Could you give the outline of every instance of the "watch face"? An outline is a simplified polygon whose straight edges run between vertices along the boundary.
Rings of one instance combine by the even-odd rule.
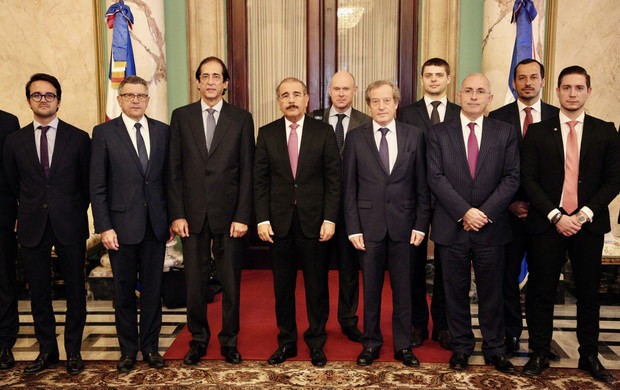
[[[581,224],[585,223],[587,219],[586,218],[584,215],[579,215],[577,219],[580,224],[581,222]]]

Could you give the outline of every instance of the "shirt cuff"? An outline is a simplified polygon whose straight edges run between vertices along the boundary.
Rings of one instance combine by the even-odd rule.
[[[557,213],[561,213],[562,212],[558,209],[556,208],[552,210],[547,214],[548,221],[552,223],[553,219],[553,218]]]
[[[592,211],[589,207],[585,206],[584,205],[581,209],[581,211],[588,217],[590,224],[593,220],[593,216],[594,216]]]
[[[424,232],[413,229],[412,232],[415,232],[422,235],[424,238],[425,234]]]
[[[335,223],[331,221],[327,220],[322,221],[325,223],[329,223],[333,225],[335,225]]]
[[[355,233],[357,234],[352,234],[347,237],[350,239],[354,237],[361,236],[363,236],[363,233]]]
[[[264,221],[263,221],[257,224],[257,226],[260,226],[266,224],[270,224],[270,221],[268,220]]]

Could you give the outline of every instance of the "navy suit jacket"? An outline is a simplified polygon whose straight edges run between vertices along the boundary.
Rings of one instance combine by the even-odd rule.
[[[429,193],[426,180],[425,145],[423,130],[400,122],[396,122],[396,131],[398,154],[391,173],[386,172],[381,161],[374,137],[372,121],[348,133],[343,156],[344,172],[344,192],[345,222],[348,235],[362,233],[367,241],[381,241],[388,235],[394,241],[409,241],[413,230],[427,232],[429,215]]]
[[[17,202],[15,197],[9,188],[5,174],[2,154],[3,152],[3,146],[7,136],[15,131],[19,130],[19,123],[17,117],[9,113],[0,110],[0,229],[13,229],[17,213]]]
[[[159,240],[165,240],[168,236],[168,224],[164,176],[166,159],[168,154],[169,126],[155,119],[147,118],[150,138],[150,153],[146,172],[142,173],[142,168],[137,153],[121,116],[93,128],[92,153],[90,167],[90,190],[95,229],[98,234],[110,229],[115,229],[119,243],[128,245],[137,244],[143,241],[149,220],[153,231]]]
[[[432,128],[431,120],[425,103],[424,97],[416,102],[401,108],[398,113],[398,121],[406,123],[420,128],[427,132]],[[449,122],[459,118],[460,108],[458,105],[448,101],[447,103],[445,116],[443,122]]]
[[[472,180],[467,160],[460,118],[450,122],[444,122],[434,126],[428,137],[427,155],[429,187],[438,200],[432,220],[431,239],[440,245],[454,245],[468,243],[480,245],[502,245],[512,240],[507,208],[519,186],[519,156],[518,141],[510,125],[503,122],[487,118],[483,118],[482,135],[475,176]],[[467,232],[463,229],[462,218],[471,207],[479,208],[491,221],[478,231]]]
[[[34,128],[32,123],[9,135],[5,141],[3,158],[8,186],[18,200],[18,238],[23,247],[33,247],[39,244],[43,236],[48,220],[56,237],[62,245],[69,245],[87,239],[89,235],[87,215],[87,209],[89,204],[88,177],[90,154],[90,139],[87,133],[59,120],[48,178],[46,178],[37,153],[34,134]]]

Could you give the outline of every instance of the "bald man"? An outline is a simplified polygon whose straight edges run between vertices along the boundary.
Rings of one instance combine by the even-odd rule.
[[[482,350],[486,362],[493,364],[500,372],[513,373],[515,369],[505,354],[502,290],[502,283],[505,251],[504,246],[511,240],[511,234],[508,207],[519,186],[519,159],[518,140],[510,124],[487,118],[483,116],[493,97],[487,77],[481,74],[471,74],[464,79],[458,95],[462,107],[458,119],[438,124],[428,135],[428,146],[427,153],[429,186],[437,200],[431,226],[431,238],[437,245],[443,266],[444,287],[446,298],[448,328],[451,334],[453,355],[449,366],[457,371],[465,369],[475,344],[470,315],[469,295],[471,268],[473,263],[479,300],[479,321],[483,339]]]
[[[338,268],[339,280],[338,320],[345,335],[354,342],[361,342],[362,334],[358,328],[358,319],[357,312],[359,297],[359,264],[358,253],[347,238],[344,222],[343,206],[341,201],[340,211],[336,225],[335,237],[324,248],[327,252],[326,256],[329,260],[335,257]],[[339,71],[332,76],[329,86],[329,92],[331,103],[331,107],[316,110],[311,114],[314,118],[330,124],[334,130],[341,155],[343,151],[346,138],[348,132],[371,121],[370,117],[363,113],[352,108],[353,99],[358,89],[353,76],[348,71]]]

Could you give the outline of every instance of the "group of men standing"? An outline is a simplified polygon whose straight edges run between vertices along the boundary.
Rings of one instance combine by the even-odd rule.
[[[207,316],[208,261],[214,253],[218,277],[223,287],[223,326],[218,336],[222,355],[229,364],[242,362],[237,346],[243,241],[255,211],[259,239],[269,243],[273,269],[278,347],[267,362],[277,364],[297,355],[295,292],[298,264],[303,271],[309,328],[303,333],[315,367],[327,364],[324,348],[329,307],[327,276],[330,258],[335,256],[339,273],[338,320],[345,335],[363,346],[356,363],[367,366],[378,358],[383,341],[380,327],[381,295],[386,267],[392,284],[394,357],[408,366],[420,365],[412,350],[429,337],[425,274],[428,235],[434,242],[435,275],[431,311],[434,325],[431,337],[453,353],[449,367],[465,370],[474,347],[469,301],[471,266],[475,272],[484,359],[502,372],[515,372],[509,358],[518,350],[522,327],[518,277],[525,252],[530,270],[526,304],[532,355],[522,372],[538,376],[549,364],[555,287],[567,250],[576,273],[580,367],[604,382],[612,379],[598,359],[598,293],[603,234],[610,229],[607,205],[620,190],[620,138],[613,125],[584,114],[584,104],[591,91],[589,75],[578,65],[564,69],[558,79],[559,110],[540,101],[544,66],[533,59],[521,61],[513,71],[518,100],[484,116],[493,97],[488,80],[480,73],[465,77],[458,93],[461,107],[448,101],[445,93],[451,80],[449,64],[437,57],[423,63],[420,79],[425,97],[397,112],[401,92],[395,84],[382,80],[371,83],[364,93],[371,117],[351,108],[357,87],[350,72],[337,72],[330,81],[331,106],[306,115],[309,99],[305,83],[296,78],[284,78],[275,90],[283,117],[260,128],[255,145],[252,114],[222,100],[230,78],[224,62],[214,56],[203,59],[195,74],[201,100],[173,111],[170,126],[144,115],[149,100],[147,83],[136,75],[119,84],[120,116],[93,129],[92,144],[85,133],[57,119],[61,88],[54,76],[34,74],[25,89],[35,121],[19,130],[16,118],[2,113],[0,139],[3,143],[0,236],[2,319],[0,326],[0,368],[13,366],[11,350],[18,328],[14,290],[15,231],[22,248],[40,354],[24,371],[33,374],[59,361],[50,291],[49,254],[54,245],[68,290],[65,341],[68,373],[77,374],[84,368],[79,349],[86,313],[84,291],[84,243],[87,236],[86,209],[92,203],[95,228],[109,252],[114,276],[116,325],[122,356],[118,363],[119,373],[133,370],[139,350],[152,368],[166,365],[157,348],[161,317],[160,289],[166,240],[177,235],[182,238],[187,290],[187,322],[192,338],[184,364],[196,364],[205,353],[211,336]],[[363,333],[358,329],[359,268],[363,279]],[[139,279],[141,287],[139,325],[134,290]]]

